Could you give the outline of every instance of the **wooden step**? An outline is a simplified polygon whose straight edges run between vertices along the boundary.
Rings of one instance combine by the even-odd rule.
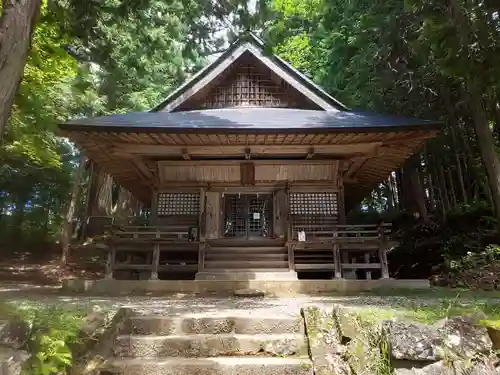
[[[217,268],[207,269],[206,266],[203,272],[212,273],[224,273],[228,274],[239,273],[286,273],[291,271],[287,268],[245,268],[225,269]]]
[[[213,260],[214,261],[218,260],[222,261],[241,260],[251,260],[274,261],[285,261],[289,258],[287,253],[273,254],[249,253],[245,254],[241,253],[233,254],[235,253],[209,253],[211,252],[205,254],[205,261]]]
[[[288,268],[288,261],[247,261],[239,260],[237,261],[207,261],[204,263],[205,269],[256,269],[279,268]]]
[[[239,253],[237,254],[245,253],[243,254],[250,253],[263,253],[267,254],[276,253],[287,253],[288,251],[286,247],[210,247],[206,249],[206,253]]]
[[[206,241],[210,246],[217,247],[283,247],[286,241],[283,239],[266,239],[256,240],[234,239],[227,238],[225,239],[210,239]]]

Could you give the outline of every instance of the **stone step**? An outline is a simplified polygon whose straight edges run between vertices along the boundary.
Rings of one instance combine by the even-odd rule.
[[[304,334],[258,335],[212,334],[192,334],[194,335],[165,336],[143,335],[122,335],[117,337],[114,349],[114,355],[118,357],[157,357],[161,358],[168,357],[188,357],[193,358],[227,356],[247,356],[256,355],[281,356],[308,355],[307,345]]]
[[[141,375],[145,374],[166,375],[280,375],[313,375],[313,370],[311,361],[307,358],[245,357],[214,357],[212,358],[176,358],[160,359],[144,358],[122,359],[112,359],[108,361],[103,369],[112,373],[123,375]]]
[[[230,333],[241,334],[270,334],[293,333],[304,333],[304,324],[301,316],[260,316],[255,314],[251,316],[192,316],[170,317],[154,315],[146,316],[131,316],[124,327],[123,333],[128,333],[144,335],[197,334],[226,334]]]

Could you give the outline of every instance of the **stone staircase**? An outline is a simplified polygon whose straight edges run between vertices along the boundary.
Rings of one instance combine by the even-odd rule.
[[[256,316],[247,311],[238,313],[211,315],[203,314],[168,317],[159,315],[143,315],[131,316],[126,322],[116,339],[113,353],[114,357],[108,359],[101,370],[101,375],[107,374],[138,375],[142,374],[177,375],[313,375],[312,364],[308,356],[308,348],[303,321],[300,316]]]

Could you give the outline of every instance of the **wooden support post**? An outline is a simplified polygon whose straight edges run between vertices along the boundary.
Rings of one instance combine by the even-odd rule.
[[[369,264],[370,262],[370,253],[368,252],[367,251],[364,255],[364,257],[365,263]],[[368,269],[364,272],[366,272],[366,278],[367,280],[371,280],[372,278],[372,274],[371,270]]]
[[[334,271],[334,275],[335,279],[341,279],[342,277],[342,264],[340,252],[340,247],[337,241],[334,241],[333,248]],[[336,233],[332,233],[335,240],[338,238],[338,233],[334,232]]]
[[[205,208],[206,203],[205,190],[206,189],[202,188],[200,190],[200,195],[199,199],[200,199],[199,205],[200,209],[199,211],[198,226],[198,239],[200,242],[204,242],[205,240]]]
[[[150,277],[150,280],[158,280],[158,271],[160,256],[160,245],[159,243],[155,243],[153,249],[153,255],[152,266],[153,266]],[[156,233],[155,237],[158,238],[160,237],[160,233]]]
[[[381,224],[378,229],[379,243],[379,261],[381,265],[381,278],[385,279],[389,278],[389,271],[387,257],[387,241],[384,233],[384,229],[383,224]]]
[[[289,270],[291,271],[295,271],[295,263],[294,259],[295,245],[289,243],[287,244],[288,252],[288,256]]]
[[[334,266],[335,273],[334,275],[335,279],[341,279],[342,277],[342,266],[340,252],[340,248],[339,246],[336,242],[333,246],[333,250]]]
[[[116,251],[115,246],[113,242],[111,242],[111,247],[108,252],[108,257],[107,261],[105,278],[108,279],[112,279],[113,277],[113,272],[115,263]]]
[[[202,272],[204,269],[204,264],[205,254],[206,248],[207,246],[205,242],[200,242],[199,246],[198,257],[198,272]]]

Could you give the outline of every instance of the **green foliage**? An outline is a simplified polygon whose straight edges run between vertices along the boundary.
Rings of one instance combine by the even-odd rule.
[[[83,322],[83,317],[81,313],[76,313],[53,307],[35,311],[32,316],[32,325],[40,328],[35,331],[30,340],[29,348],[31,353],[36,354],[32,360],[29,373],[47,375],[55,373],[59,373],[71,366],[72,360],[72,356],[70,346],[75,344],[78,340],[79,330]]]
[[[78,157],[73,146],[55,135],[56,124],[75,117],[134,111],[149,110],[205,63],[205,58],[220,47],[225,33],[220,32],[229,21],[243,28],[256,20],[249,16],[247,2],[236,0],[221,6],[218,2],[185,0],[117,2],[113,0],[99,2],[89,1],[56,0],[50,2],[44,1],[24,74],[14,106],[6,139],[0,150],[0,242],[16,244],[14,251],[24,244],[32,248],[34,243],[43,252],[45,242],[53,243],[59,234],[62,219],[68,200]]]
[[[79,338],[80,330],[84,321],[84,315],[83,311],[65,309],[59,306],[53,305],[47,305],[33,304],[25,302],[15,305],[3,303],[0,309],[4,317],[16,317],[28,323],[31,329],[25,348],[31,356],[23,373],[26,375],[46,375],[62,373],[68,369],[72,363],[72,356],[71,347],[79,342]]]

